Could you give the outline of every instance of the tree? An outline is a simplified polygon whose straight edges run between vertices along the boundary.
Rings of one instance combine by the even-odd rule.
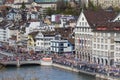
[[[66,7],[66,2],[65,4],[64,0],[58,0],[57,3],[57,10],[59,10],[64,11]]]
[[[19,8],[24,9],[26,8],[26,7],[24,2],[23,0],[21,7]]]
[[[96,11],[97,10],[102,9],[101,5],[96,5],[96,6],[92,3],[94,2],[89,1],[88,7],[89,5],[88,9],[91,9]]]
[[[46,11],[46,15],[50,16],[55,13],[55,10],[51,8],[47,8]]]

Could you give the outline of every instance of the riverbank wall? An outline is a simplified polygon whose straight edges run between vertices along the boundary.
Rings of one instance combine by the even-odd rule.
[[[74,71],[74,72],[78,72],[80,71],[74,68],[62,65],[54,63],[53,62],[52,66],[60,68],[67,70]]]
[[[81,70],[76,69],[72,67],[67,66],[59,64],[53,63],[52,66],[60,68],[67,70],[76,72],[88,75],[93,76],[97,79],[95,80],[120,80],[119,78],[111,77],[109,76],[96,73],[89,72]]]
[[[96,75],[95,73],[88,72],[81,70],[75,69],[77,68],[69,67],[67,66],[54,63],[53,62],[52,66],[60,68],[67,70],[68,70],[76,72],[85,74],[93,76],[97,76]]]

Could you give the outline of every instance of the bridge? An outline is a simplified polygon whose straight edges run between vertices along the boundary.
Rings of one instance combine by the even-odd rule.
[[[41,61],[40,60],[36,60],[26,61],[22,61],[16,60],[18,61],[8,61],[0,62],[4,65],[16,65],[18,67],[22,66],[20,65],[32,64],[36,64],[41,65]]]

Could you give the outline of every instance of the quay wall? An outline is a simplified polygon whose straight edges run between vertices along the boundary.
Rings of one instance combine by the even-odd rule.
[[[68,70],[80,73],[88,75],[93,76],[97,79],[95,80],[120,80],[120,79],[112,77],[109,76],[96,73],[89,72],[81,70],[76,69],[72,67],[70,67],[63,65],[55,63],[53,63],[52,66],[60,68],[67,70]]]
[[[62,65],[54,63],[53,62],[52,66],[64,69],[72,71],[81,73],[93,76],[97,75],[94,73],[92,73],[81,70],[75,69],[75,68]]]
[[[76,72],[78,72],[80,71],[71,67],[66,66],[54,63],[53,62],[52,66],[64,69]]]

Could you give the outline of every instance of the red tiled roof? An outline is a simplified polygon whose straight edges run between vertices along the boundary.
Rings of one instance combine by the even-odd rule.
[[[101,10],[94,11],[92,10],[85,10],[84,12],[86,19],[87,17],[88,22],[91,26],[93,29],[93,31],[120,31],[120,22],[113,22],[112,19],[113,21],[118,14],[114,11],[106,11],[101,9]]]
[[[61,35],[62,39],[66,39],[73,44],[74,44],[74,39],[71,37],[70,36],[73,32],[74,28],[70,27],[66,27],[68,28],[55,28],[55,31],[59,34]]]
[[[117,15],[116,12],[112,11],[106,11],[101,9],[101,10],[94,11],[92,10],[85,10],[84,12],[85,16],[87,19],[90,25],[93,26],[95,24],[96,25],[100,25],[109,21],[113,20],[116,16]]]

